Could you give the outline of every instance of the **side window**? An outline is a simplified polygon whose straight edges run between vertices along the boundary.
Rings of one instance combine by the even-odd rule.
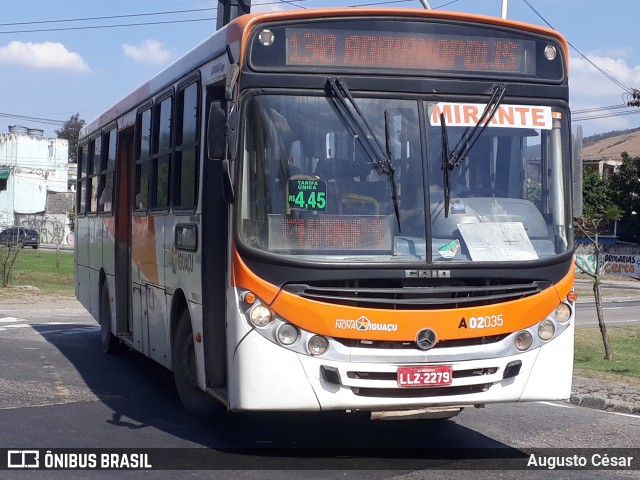
[[[179,90],[177,100],[177,118],[176,143],[172,193],[173,191],[173,205],[180,209],[194,209],[197,203],[198,187],[199,127],[199,92],[198,83],[193,83]]]
[[[151,174],[152,184],[150,205],[152,209],[164,209],[169,207],[169,188],[172,139],[172,103],[173,97],[167,97],[154,107],[154,112],[153,139],[152,146],[153,152],[151,158]]]
[[[101,156],[101,141],[100,136],[89,142],[88,147],[88,152],[87,163],[89,170],[87,173],[87,202],[86,213],[96,213],[98,210],[99,186],[99,180]]]
[[[149,108],[138,114],[136,125],[136,168],[135,191],[135,201],[134,210],[139,211],[146,211],[148,207],[149,171],[149,161],[151,148],[151,109]]]
[[[77,187],[77,209],[78,215],[84,215],[86,212],[86,193],[87,189],[88,145],[86,144],[81,146],[78,153],[78,164]]]
[[[116,160],[116,146],[117,130],[114,128],[102,136],[103,147],[100,170],[100,186],[101,194],[99,198],[99,212],[112,213],[114,179],[114,175]]]

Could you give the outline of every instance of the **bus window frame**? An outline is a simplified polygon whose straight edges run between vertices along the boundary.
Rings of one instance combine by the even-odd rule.
[[[175,93],[173,87],[171,87],[155,97],[152,108],[151,133],[151,149],[149,159],[149,172],[148,205],[149,211],[154,215],[161,215],[166,214],[170,211],[171,205],[171,184],[173,153],[175,142]],[[169,144],[167,149],[160,151],[160,116],[162,113],[162,105],[166,100],[170,100],[169,131]],[[158,167],[161,161],[168,156],[167,164],[169,169],[166,179],[166,205],[157,206],[158,194]]]
[[[115,172],[117,160],[117,152],[118,132],[116,123],[112,123],[102,129],[101,161],[99,186],[100,196],[98,200],[98,212],[100,216],[109,217],[113,215],[113,208],[115,192]],[[102,201],[107,175],[111,175],[111,197],[108,210],[104,208],[105,202]],[[109,152],[111,145],[111,135],[113,132],[114,150],[113,164],[109,166]]]
[[[85,213],[89,216],[97,216],[99,212],[98,209],[98,201],[100,193],[100,168],[98,165],[98,171],[95,171],[96,165],[96,157],[95,153],[96,149],[96,141],[100,142],[100,150],[101,148],[101,133],[98,132],[89,137],[87,144],[88,146],[87,167],[88,165],[87,172],[86,204]],[[95,210],[93,206],[95,200]],[[102,155],[102,149],[99,154]]]
[[[199,70],[186,78],[177,85],[174,100],[174,132],[173,153],[171,163],[170,188],[170,204],[173,210],[178,213],[191,213],[196,210],[200,192],[200,177],[199,173],[201,166],[200,154],[201,150],[202,102],[202,88]],[[181,205],[178,200],[181,193],[182,156],[184,151],[193,150],[194,160],[193,205]],[[185,91],[193,85],[196,90],[195,135],[195,139],[188,143],[183,143],[184,135],[184,105]]]
[[[133,209],[133,215],[138,216],[146,216],[149,210],[149,190],[150,186],[149,177],[149,169],[151,154],[151,146],[152,140],[151,136],[153,125],[153,110],[152,112],[153,100],[148,101],[136,109],[136,116],[134,134],[134,155],[135,159],[134,180],[134,186],[133,190],[134,196]],[[144,207],[140,208],[135,200],[138,195],[142,193],[139,189],[138,169],[141,168],[145,163],[147,167],[146,186],[146,199]],[[149,136],[148,153],[146,157],[142,158],[141,146],[142,142],[142,121],[143,115],[148,111],[150,117],[149,128]]]
[[[88,154],[88,141],[85,141],[78,145],[77,174],[76,199],[76,216],[81,217],[86,216],[87,194],[86,186],[87,184],[87,173],[86,165]]]

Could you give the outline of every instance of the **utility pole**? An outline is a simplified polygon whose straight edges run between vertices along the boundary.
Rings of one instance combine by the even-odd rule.
[[[630,107],[640,107],[640,90],[636,89],[632,89],[631,98],[626,104]]]
[[[507,19],[508,1],[509,0],[502,0],[502,12],[501,16],[503,19]]]
[[[228,24],[229,22],[242,15],[250,13],[251,7],[251,0],[218,0],[217,19],[216,29],[218,30]]]

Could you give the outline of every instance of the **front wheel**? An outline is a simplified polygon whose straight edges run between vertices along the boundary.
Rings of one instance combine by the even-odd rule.
[[[210,418],[220,414],[224,411],[224,406],[212,397],[200,389],[198,385],[196,360],[194,342],[189,313],[185,310],[179,319],[175,334],[172,351],[172,364],[175,384],[180,399],[186,410],[195,415],[206,418]]]

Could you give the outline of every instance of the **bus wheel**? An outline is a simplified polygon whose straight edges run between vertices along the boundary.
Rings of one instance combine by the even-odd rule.
[[[108,290],[105,285],[102,289],[100,307],[100,312],[101,342],[103,351],[108,354],[116,354],[122,352],[122,346],[116,337],[111,332],[111,311]]]
[[[180,399],[183,405],[188,412],[201,417],[208,418],[218,415],[224,410],[224,406],[212,397],[200,389],[198,385],[194,343],[189,313],[185,310],[179,319],[175,334],[172,351],[172,365],[175,385]]]

